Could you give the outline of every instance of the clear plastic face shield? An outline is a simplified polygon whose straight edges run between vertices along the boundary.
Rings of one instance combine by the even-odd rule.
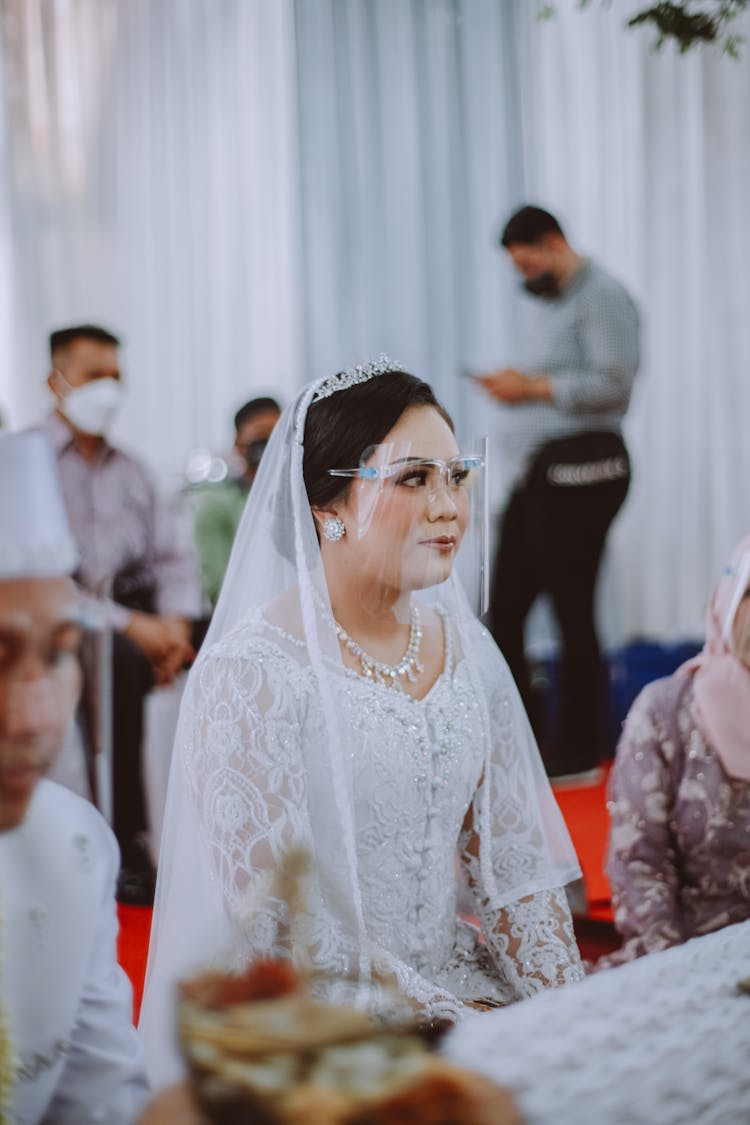
[[[480,615],[486,611],[488,599],[486,453],[486,439],[477,439],[457,445],[446,424],[437,441],[430,431],[409,440],[382,443],[365,450],[358,466],[328,470],[330,475],[353,481],[340,515],[347,531],[340,545],[347,554],[346,564],[362,576],[363,588],[381,589],[393,606],[408,606],[411,594],[421,594],[421,600],[441,600],[441,588],[454,574],[458,577],[473,611]]]
[[[746,666],[750,667],[750,597],[748,596],[750,584],[750,549],[744,551],[729,574],[736,580],[727,611],[724,617],[722,628],[722,638],[724,642]]]

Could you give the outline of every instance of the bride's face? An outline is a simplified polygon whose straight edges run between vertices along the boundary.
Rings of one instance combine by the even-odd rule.
[[[388,475],[374,480],[355,480],[345,503],[337,506],[348,532],[339,546],[346,545],[347,564],[357,568],[363,576],[399,591],[419,589],[441,583],[450,576],[458,549],[469,520],[469,494],[459,473],[450,474],[440,468],[460,453],[454,435],[443,417],[432,406],[419,406],[407,409],[382,443],[393,448]],[[367,463],[383,465],[382,447]]]

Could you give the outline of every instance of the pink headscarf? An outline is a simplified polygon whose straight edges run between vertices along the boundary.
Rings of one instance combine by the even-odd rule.
[[[731,564],[717,583],[708,608],[705,643],[701,653],[681,666],[680,670],[694,674],[691,712],[698,728],[717,754],[727,774],[736,779],[750,780],[750,669],[737,657],[733,634],[734,617],[741,600],[750,583],[750,535],[741,541],[733,551]]]

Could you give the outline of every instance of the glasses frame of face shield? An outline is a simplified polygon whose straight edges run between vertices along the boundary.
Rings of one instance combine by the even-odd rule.
[[[417,472],[422,469],[428,472],[437,470],[440,475],[440,483],[448,491],[460,488],[469,477],[472,470],[484,469],[485,461],[484,456],[477,454],[460,454],[448,461],[424,458],[403,458],[385,465],[362,464],[356,468],[348,469],[331,469],[327,471],[330,476],[368,480],[389,480],[401,473]],[[433,496],[437,493],[438,487],[435,483],[430,489],[428,495]],[[454,482],[452,479],[457,470],[462,474],[461,480]]]
[[[417,472],[420,468],[439,472],[439,479],[426,494],[429,502],[433,504],[441,485],[450,497],[455,497],[473,470],[478,474],[478,491],[471,486],[466,489],[466,495],[474,497],[469,525],[473,527],[472,544],[467,553],[466,538],[459,553],[458,567],[466,594],[474,613],[481,618],[487,610],[489,601],[489,566],[488,551],[489,539],[487,482],[486,471],[487,461],[486,438],[474,440],[480,448],[471,452],[461,453],[449,460],[404,456],[379,464],[367,463],[380,447],[371,447],[363,453],[360,465],[355,468],[328,469],[328,475],[360,481],[385,484],[405,472]],[[451,482],[458,467],[465,475],[461,481]],[[371,520],[366,519],[361,532],[365,534]]]

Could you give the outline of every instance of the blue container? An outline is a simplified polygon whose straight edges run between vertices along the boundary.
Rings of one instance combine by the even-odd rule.
[[[609,726],[608,741],[613,755],[622,729],[622,725],[633,702],[644,686],[657,679],[671,675],[682,663],[696,655],[702,648],[703,641],[688,641],[666,644],[642,640],[633,642],[607,654],[609,689]]]
[[[640,639],[606,653],[602,677],[601,689],[604,700],[601,737],[602,757],[613,758],[625,718],[633,702],[644,686],[654,680],[671,675],[682,663],[697,654],[702,647],[702,641],[689,641],[667,644]],[[541,750],[545,751],[551,746],[559,709],[559,659],[555,656],[532,662],[532,684],[537,700],[536,730]]]

